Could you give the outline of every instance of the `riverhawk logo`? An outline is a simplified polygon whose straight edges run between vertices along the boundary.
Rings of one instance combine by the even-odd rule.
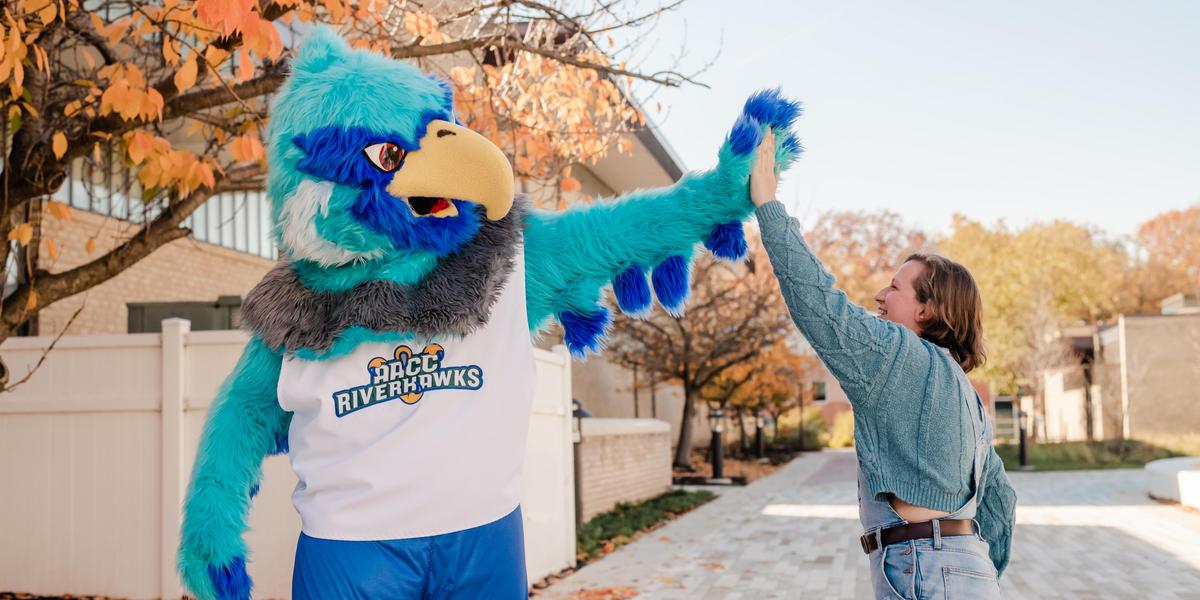
[[[370,383],[334,392],[332,396],[336,415],[339,418],[364,408],[397,399],[409,405],[418,403],[426,392],[447,389],[477,390],[481,388],[483,383],[482,369],[475,365],[443,367],[444,348],[437,344],[429,344],[417,355],[408,346],[400,345],[395,348],[393,360],[377,356],[369,361],[367,370],[371,379]]]

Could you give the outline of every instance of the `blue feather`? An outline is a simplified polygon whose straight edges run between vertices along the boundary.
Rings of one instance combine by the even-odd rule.
[[[208,565],[209,574],[218,598],[222,600],[249,600],[252,587],[252,583],[246,571],[244,558],[240,557],[233,558],[228,565]]]
[[[393,143],[410,152],[418,148],[417,140],[400,135],[378,132],[359,127],[324,126],[294,137],[292,142],[305,153],[296,165],[297,170],[317,178],[360,188],[371,185],[387,185],[394,174],[381,171],[364,155],[363,150],[370,145],[387,142]]]
[[[798,138],[792,132],[783,140],[782,147],[783,153],[778,163],[780,169],[787,169],[799,158],[803,151],[803,149]]]
[[[744,114],[737,119],[728,136],[728,145],[735,156],[743,156],[748,155],[756,149],[762,139],[762,129],[758,120],[748,114]]]
[[[289,452],[289,440],[287,427],[276,435],[275,442],[275,447],[272,454],[285,454]]]
[[[644,269],[638,265],[634,265],[617,275],[613,282],[613,289],[619,308],[625,313],[632,316],[643,316],[647,315],[652,304],[651,294]]]
[[[442,218],[422,218],[414,216],[406,203],[399,202],[382,187],[371,187],[364,190],[351,208],[351,214],[371,229],[385,235],[397,249],[429,250],[444,256],[459,250],[478,233],[480,226],[479,205],[459,200],[453,200],[458,210],[458,216]]]
[[[598,353],[602,348],[602,342],[609,326],[611,314],[606,308],[598,307],[595,311],[585,314],[572,310],[565,310],[556,315],[564,330],[564,341],[569,351],[578,358],[584,358],[589,352]]]
[[[249,491],[249,497],[252,499],[256,497],[260,491],[260,483],[254,483],[251,487]]]
[[[683,308],[689,293],[689,261],[685,256],[677,255],[668,258],[654,268],[651,277],[654,291],[659,302],[667,312],[675,316],[682,316]]]
[[[704,242],[705,246],[717,257],[730,261],[738,261],[745,257],[747,252],[747,246],[743,226],[740,220],[716,226]]]
[[[786,99],[779,88],[758,91],[747,99],[743,110],[745,114],[751,116],[760,123],[776,129],[789,129],[801,112],[801,107],[800,103]]]

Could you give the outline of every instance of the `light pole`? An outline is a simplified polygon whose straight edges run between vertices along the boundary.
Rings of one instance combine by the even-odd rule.
[[[1016,420],[1018,429],[1019,457],[1019,465],[1022,470],[1028,470],[1027,451],[1027,438],[1024,415],[1019,407],[1018,402],[1014,402],[1014,412],[1016,416]]]
[[[766,454],[764,430],[765,422],[763,415],[763,410],[761,407],[756,410],[755,426],[755,442],[757,458],[765,458]]]
[[[638,375],[638,369],[639,363],[635,362],[634,361],[632,370],[633,382],[633,394],[634,414],[634,418],[640,418],[639,411]]]
[[[582,441],[582,419],[591,417],[590,413],[583,408],[579,400],[572,398],[572,416],[575,426],[573,434],[574,489],[575,501],[575,518],[577,526],[581,524],[582,510],[581,468],[580,445]]]
[[[724,479],[723,468],[723,446],[722,442],[723,420],[725,414],[722,408],[719,407],[710,411],[708,417],[712,434],[710,445],[710,454],[712,458],[712,479]]]

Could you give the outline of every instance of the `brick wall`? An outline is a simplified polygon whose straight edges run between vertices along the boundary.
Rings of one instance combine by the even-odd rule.
[[[579,445],[579,501],[580,519],[585,522],[596,515],[611,510],[619,503],[647,499],[669,491],[671,486],[671,451],[670,428],[666,422],[650,419],[614,419],[588,418],[581,420],[582,440]]]
[[[189,239],[181,239],[164,246],[112,279],[83,293],[57,302],[38,314],[38,335],[57,335],[82,303],[86,305],[67,333],[72,335],[89,334],[125,333],[127,328],[127,302],[215,301],[219,295],[245,295],[262,277],[273,263],[260,257]],[[60,251],[57,260],[52,261],[44,241],[39,254],[41,268],[54,272],[64,271],[94,259],[113,248],[137,230],[137,225],[81,210],[73,210],[73,222],[59,222],[47,216],[43,237],[55,239]],[[87,240],[94,236],[97,246],[92,254],[86,253]]]

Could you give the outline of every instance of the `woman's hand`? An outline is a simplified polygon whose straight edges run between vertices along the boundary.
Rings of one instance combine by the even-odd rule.
[[[750,175],[750,195],[755,206],[761,206],[776,199],[776,195],[778,183],[778,175],[775,162],[775,135],[769,126],[757,150],[757,159]]]

